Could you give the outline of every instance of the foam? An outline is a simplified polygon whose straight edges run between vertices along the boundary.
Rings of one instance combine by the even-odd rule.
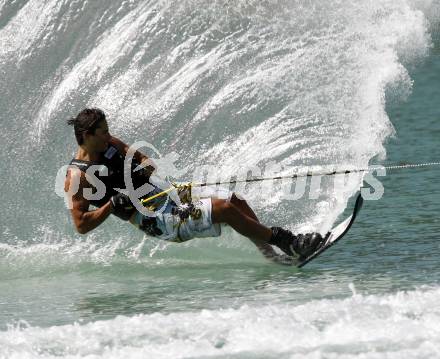
[[[53,356],[74,358],[87,357],[93,358],[148,357],[160,358],[215,357],[297,357],[314,358],[318,357],[369,358],[387,357],[392,358],[415,358],[438,355],[440,347],[440,288],[434,287],[380,295],[366,295],[358,294],[342,299],[327,299],[313,300],[303,304],[269,304],[253,307],[245,305],[236,309],[205,310],[194,312],[177,312],[166,315],[158,313],[129,317],[119,316],[111,320],[44,328],[29,327],[24,323],[18,323],[0,334],[0,357],[17,358],[48,358]]]

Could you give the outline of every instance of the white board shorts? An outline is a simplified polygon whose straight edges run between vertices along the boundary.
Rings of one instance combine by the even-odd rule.
[[[157,229],[159,229],[162,234],[154,236],[160,239],[175,242],[183,242],[195,238],[217,237],[221,235],[221,227],[219,223],[212,223],[212,200],[210,196],[206,198],[193,198],[192,204],[196,210],[196,215],[183,220],[176,214],[172,214],[172,204],[167,205],[165,209],[162,213],[157,213],[155,217]],[[230,199],[231,193],[217,189],[210,192],[204,191],[203,195],[213,194],[216,198]],[[143,222],[144,215],[138,211],[134,217],[134,225],[140,227]]]

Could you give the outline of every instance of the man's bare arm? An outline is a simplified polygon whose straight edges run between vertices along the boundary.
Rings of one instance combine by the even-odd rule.
[[[78,191],[71,196],[71,212],[74,223],[77,230],[80,234],[84,234],[92,230],[105,221],[112,212],[112,203],[109,201],[103,206],[95,210],[89,211],[89,201],[83,197],[83,189],[90,186],[85,177],[85,174],[78,170],[74,170],[70,169],[65,182],[65,190],[68,194],[74,181],[79,181]]]

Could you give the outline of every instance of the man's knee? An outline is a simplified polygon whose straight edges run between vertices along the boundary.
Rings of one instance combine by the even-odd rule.
[[[242,197],[234,192],[233,192],[231,196],[231,202],[234,204],[239,205],[243,204],[247,204],[246,200]]]
[[[230,201],[218,199],[212,201],[212,217],[214,223],[224,222],[228,222],[229,217],[235,214],[237,210],[235,204]]]

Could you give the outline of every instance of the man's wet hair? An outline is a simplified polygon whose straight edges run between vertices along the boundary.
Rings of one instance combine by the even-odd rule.
[[[86,108],[80,112],[77,116],[70,119],[67,122],[68,125],[72,125],[74,128],[75,135],[77,142],[79,145],[83,144],[83,134],[85,133],[94,134],[100,123],[106,119],[104,112],[102,110],[95,108]]]

